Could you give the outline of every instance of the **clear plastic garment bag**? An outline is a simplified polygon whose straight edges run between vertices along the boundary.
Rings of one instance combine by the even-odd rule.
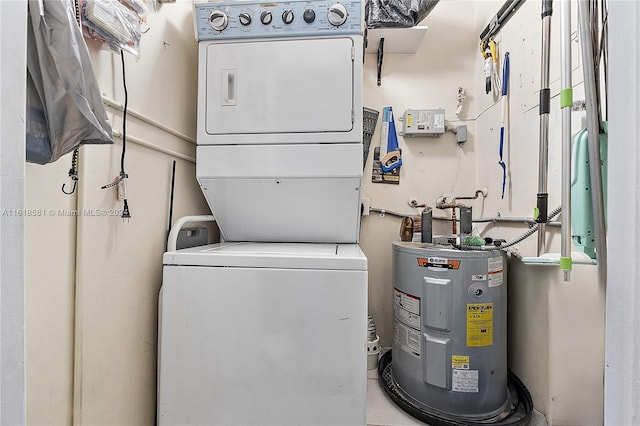
[[[87,48],[76,20],[72,4],[66,0],[29,0],[27,75],[27,131],[26,140],[27,150],[26,157],[27,161],[42,164],[53,162],[65,154],[72,151],[81,144],[104,144],[113,143],[111,126],[101,100],[99,88],[95,77]]]

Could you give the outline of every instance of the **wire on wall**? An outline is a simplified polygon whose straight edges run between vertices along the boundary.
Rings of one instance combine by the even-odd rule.
[[[128,205],[128,202],[126,194],[126,185],[125,185],[128,175],[125,170],[126,142],[126,125],[128,101],[128,94],[126,82],[126,77],[124,56],[124,52],[121,50],[120,52],[122,68],[122,72],[124,95],[124,99],[122,131],[122,148],[120,166],[120,172],[118,177],[115,181],[101,187],[101,189],[107,189],[119,185],[119,198],[123,198],[123,208],[121,216],[124,219],[130,219],[131,217]],[[122,189],[120,193],[120,188]]]

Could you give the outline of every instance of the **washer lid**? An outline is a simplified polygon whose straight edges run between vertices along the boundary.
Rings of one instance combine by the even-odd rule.
[[[357,244],[321,244],[299,243],[269,243],[247,242],[229,242],[184,249],[165,253],[163,259],[165,265],[241,267],[301,269],[344,270],[367,270],[367,259]]]

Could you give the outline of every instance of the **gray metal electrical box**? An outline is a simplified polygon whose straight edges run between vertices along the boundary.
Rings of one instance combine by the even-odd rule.
[[[445,131],[445,113],[444,109],[409,109],[405,111],[403,118],[403,136],[414,137],[434,137],[441,136]]]

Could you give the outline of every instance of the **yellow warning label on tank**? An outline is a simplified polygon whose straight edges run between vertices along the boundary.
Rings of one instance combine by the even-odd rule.
[[[483,303],[481,304],[467,304],[467,347],[489,346],[493,344],[493,303]]]
[[[452,368],[455,369],[469,369],[469,356],[456,355],[452,355]]]

